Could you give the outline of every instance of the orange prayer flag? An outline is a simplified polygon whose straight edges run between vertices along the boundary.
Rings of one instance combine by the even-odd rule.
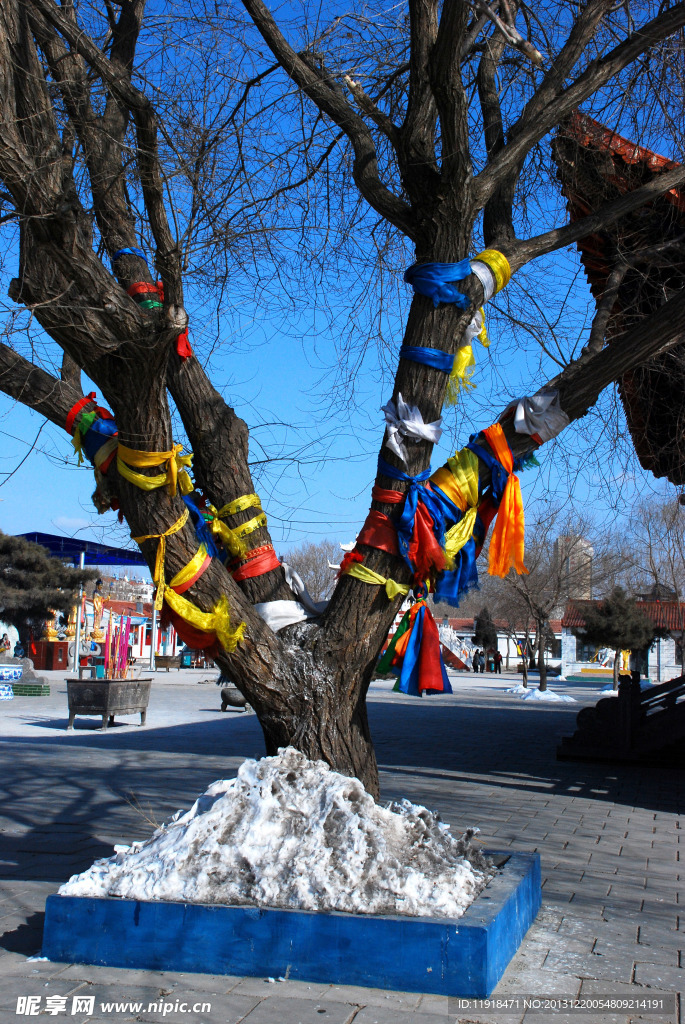
[[[519,479],[513,472],[513,457],[502,428],[500,424],[495,424],[482,431],[495,456],[509,475],[504,489],[490,543],[489,558],[489,573],[503,578],[513,566],[518,574],[529,573],[524,564],[524,511]]]

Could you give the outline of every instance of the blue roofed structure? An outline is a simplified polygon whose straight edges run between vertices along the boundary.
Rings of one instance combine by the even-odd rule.
[[[27,540],[40,545],[48,549],[51,555],[60,559],[65,562],[69,561],[76,565],[80,563],[81,554],[83,554],[85,566],[107,565],[118,566],[138,565],[147,567],[147,563],[140,551],[136,549],[119,548],[94,542],[39,532],[31,532],[17,535]]]

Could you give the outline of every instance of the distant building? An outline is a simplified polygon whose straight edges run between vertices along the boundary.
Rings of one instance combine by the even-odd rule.
[[[638,655],[641,674],[655,682],[664,682],[683,675],[683,642],[685,635],[685,603],[672,601],[638,601],[639,610],[657,626],[668,631],[669,636],[655,641],[651,648],[641,652],[632,652]],[[583,642],[582,636],[576,637],[571,630],[583,626],[583,603],[570,602],[562,620],[562,673],[566,676],[587,673],[593,667],[608,670],[613,664],[613,652]]]
[[[117,601],[140,602],[146,603],[152,601],[153,586],[151,582],[140,579],[130,579],[127,575],[121,578],[112,576],[102,575],[102,590],[103,596]]]
[[[562,535],[554,542],[554,555],[555,565],[561,569],[563,582],[562,595],[565,600],[592,600],[594,548],[589,542],[580,536]]]
[[[655,582],[648,592],[635,595],[637,600],[643,602],[673,602],[677,601],[678,596],[675,590],[663,584]]]
[[[497,631],[497,647],[503,658],[503,666],[505,670],[516,671],[521,665],[521,655],[527,646],[530,654],[530,646],[534,639],[534,633],[522,626],[513,632],[506,621],[494,618],[493,622]],[[441,641],[463,660],[467,660],[460,651],[464,650],[469,657],[475,625],[474,618],[457,618],[444,616],[438,623]],[[546,652],[546,662],[551,673],[559,671],[561,666],[562,629],[560,619],[550,619],[548,624],[550,639]]]

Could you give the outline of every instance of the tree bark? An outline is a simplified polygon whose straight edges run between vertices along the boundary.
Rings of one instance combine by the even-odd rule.
[[[545,660],[545,633],[544,624],[539,623],[538,659],[539,681],[539,690],[543,692],[547,690],[547,668]]]

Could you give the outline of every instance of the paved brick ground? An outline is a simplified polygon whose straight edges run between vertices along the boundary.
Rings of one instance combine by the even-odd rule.
[[[66,690],[62,676],[52,675],[50,698],[21,697],[0,706],[0,933],[0,1023],[30,1018],[16,1012],[18,997],[40,996],[41,1017],[85,1022],[182,1021],[199,1024],[308,1024],[327,1020],[332,1024],[431,1024],[456,1022],[619,1024],[640,1020],[684,1024],[678,1002],[676,1015],[628,1013],[551,1014],[519,1009],[477,1010],[440,997],[249,978],[130,971],[27,960],[40,947],[44,901],[67,877],[112,852],[112,844],[148,836],[152,827],[187,805],[214,779],[234,774],[243,758],[262,754],[261,734],[254,715],[220,714],[217,687],[197,683],[213,673],[187,672],[156,675],[147,725],[119,724],[102,734],[98,719],[77,719],[74,733],[66,733]],[[578,704],[533,704],[503,693],[508,680],[462,676],[455,683],[455,696],[416,700],[373,689],[369,707],[385,799],[405,797],[439,810],[456,829],[477,824],[488,847],[540,850],[543,870],[543,908],[495,992],[498,997],[530,996],[651,998],[684,991],[685,887],[680,868],[683,776],[673,770],[558,763],[553,755],[559,736],[572,731],[578,707],[597,698],[597,688],[551,684],[578,699]],[[145,1009],[103,1011],[107,1002],[141,1003]],[[73,998],[95,998],[95,1006],[70,1014]],[[183,1014],[172,1009],[184,1001],[198,1009]],[[65,1004],[66,1012],[45,1012]]]

